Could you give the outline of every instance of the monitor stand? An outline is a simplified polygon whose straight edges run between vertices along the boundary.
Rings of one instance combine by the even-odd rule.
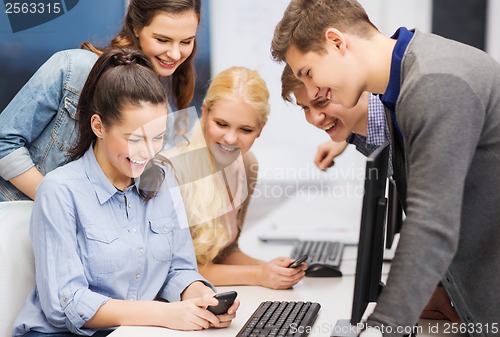
[[[337,321],[335,326],[330,336],[331,337],[357,337],[361,332],[367,323],[364,320],[356,325],[351,324],[349,319],[342,319]],[[413,329],[411,334],[407,335],[404,335],[404,337],[416,337],[418,329]]]
[[[356,325],[351,324],[349,319],[340,319],[342,320],[337,320],[335,327],[331,334],[331,337],[357,337],[360,332],[361,332],[363,327],[363,323],[360,323]]]

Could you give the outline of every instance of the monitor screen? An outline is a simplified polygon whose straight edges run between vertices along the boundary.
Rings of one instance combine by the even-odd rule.
[[[360,229],[360,233],[358,246],[354,292],[350,323],[354,325],[360,322],[368,303],[372,302],[376,302],[380,291],[383,259],[385,232],[384,233],[387,201],[385,194],[387,178],[389,151],[389,145],[386,143],[374,151],[367,159],[366,163],[364,193]]]

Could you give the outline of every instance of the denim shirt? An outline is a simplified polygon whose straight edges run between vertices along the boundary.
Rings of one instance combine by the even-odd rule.
[[[95,158],[91,147],[84,156],[47,174],[38,189],[30,222],[30,232],[35,258],[36,284],[14,324],[13,336],[21,336],[31,330],[47,333],[70,332],[80,335],[92,335],[97,330],[83,328],[84,323],[91,319],[100,307],[110,299],[127,300],[153,300],[158,297],[171,301],[179,301],[185,288],[197,280],[211,286],[198,272],[192,241],[180,193],[172,183],[174,178],[171,170],[166,170],[166,179],[157,195],[148,201],[141,199],[135,183],[122,192],[115,188],[103,173]]]
[[[34,166],[44,175],[48,172],[66,163],[69,159],[67,151],[77,140],[77,134],[75,116],[80,94],[88,75],[98,56],[88,50],[74,49],[55,53],[49,60],[45,62],[17,94],[0,115],[0,201],[9,200],[29,199],[12,185],[9,180],[25,172]]]

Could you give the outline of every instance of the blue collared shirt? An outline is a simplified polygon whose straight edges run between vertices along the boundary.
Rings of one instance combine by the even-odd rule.
[[[36,285],[15,322],[13,336],[21,336],[31,329],[47,333],[68,331],[82,335],[91,335],[96,331],[82,327],[108,299],[133,300],[154,300],[157,296],[170,301],[178,301],[183,290],[193,282],[198,280],[210,285],[198,272],[192,241],[180,195],[169,183],[173,176],[170,170],[166,170],[167,177],[156,197],[146,202],[140,197],[136,183],[122,192],[116,189],[106,177],[97,162],[91,147],[83,157],[47,174],[37,192],[30,224],[30,234],[33,244],[36,272]]]
[[[347,141],[352,144],[355,145],[357,150],[364,155],[367,156],[380,146],[386,142],[391,142],[391,138],[387,124],[384,107],[378,96],[370,93],[369,95],[368,110],[367,137],[354,133],[349,137]],[[389,166],[388,175],[392,175],[392,151],[390,151],[389,160]]]

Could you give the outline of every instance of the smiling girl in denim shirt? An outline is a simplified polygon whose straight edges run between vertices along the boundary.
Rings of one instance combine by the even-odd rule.
[[[205,309],[209,305],[216,305],[218,301],[213,298],[214,292],[210,285],[196,270],[196,259],[181,197],[173,187],[173,173],[168,166],[161,167],[151,160],[162,147],[166,129],[167,107],[167,95],[145,54],[130,48],[111,48],[100,57],[91,71],[82,92],[77,114],[79,137],[77,144],[71,151],[72,162],[62,166],[47,174],[37,190],[30,226],[30,233],[35,257],[36,283],[14,325],[13,335],[29,337],[52,335],[67,336],[100,334],[119,325],[149,325],[181,330],[199,330],[211,327],[228,327],[235,316],[240,301],[235,302],[226,314],[216,316]]]
[[[14,98],[0,115],[0,201],[26,199],[34,199],[36,190],[45,174],[69,161],[68,149],[75,144],[77,137],[75,126],[75,114],[81,91],[90,70],[101,52],[88,42],[82,45],[90,50],[79,49],[67,50],[56,53],[40,68]],[[165,83],[169,90],[169,98],[174,107],[181,109],[187,108],[194,94],[194,56],[196,49],[195,35],[200,20],[201,0],[131,0],[121,30],[113,40],[110,46],[130,46],[142,50],[148,58],[159,76],[168,79]]]

